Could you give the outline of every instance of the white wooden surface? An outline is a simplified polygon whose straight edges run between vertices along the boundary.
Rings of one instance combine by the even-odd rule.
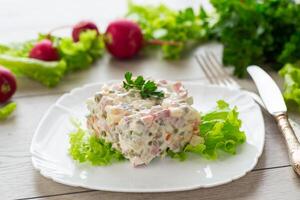
[[[289,165],[284,142],[281,137],[272,118],[265,114],[266,136],[266,142],[264,152],[255,169],[244,177],[231,183],[214,188],[174,193],[142,194],[133,194],[93,191],[82,188],[70,187],[56,183],[43,177],[32,168],[29,150],[32,135],[40,119],[50,105],[54,103],[59,96],[73,88],[88,83],[122,78],[125,71],[131,71],[135,73],[160,78],[182,80],[199,80],[205,82],[205,77],[192,56],[186,57],[179,61],[168,62],[160,59],[159,55],[143,56],[131,61],[121,62],[106,56],[98,62],[91,68],[87,70],[68,75],[57,88],[49,89],[25,78],[18,78],[19,89],[13,100],[17,102],[18,107],[13,117],[4,122],[0,122],[0,199],[110,199],[114,200],[133,199],[222,199],[300,199],[300,178],[296,176]],[[64,0],[28,0],[24,1],[10,0],[0,0],[0,42],[20,41],[34,37],[37,32],[47,31],[54,27],[67,24],[72,24],[82,19],[92,19],[100,24],[100,29],[104,31],[108,21],[122,16],[126,11],[126,1],[122,0],[99,1],[93,0],[78,1]],[[174,8],[180,8],[188,6],[198,7],[199,1],[192,0],[165,0],[167,4]],[[245,89],[255,90],[254,84],[248,79],[238,81]],[[291,113],[292,117],[298,122],[300,122],[299,114]],[[273,72],[273,77],[281,84],[280,78]],[[141,1],[137,1],[156,4],[158,1]],[[209,45],[200,48],[214,48],[216,45]],[[216,47],[216,51],[221,55],[221,49]]]

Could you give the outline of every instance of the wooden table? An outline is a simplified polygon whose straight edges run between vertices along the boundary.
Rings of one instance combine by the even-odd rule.
[[[137,74],[141,74],[158,78],[178,80],[198,80],[206,82],[204,75],[196,63],[192,56],[188,56],[179,61],[163,61],[158,54],[150,56],[141,56],[134,60],[123,62],[118,61],[107,55],[89,69],[68,75],[59,86],[53,89],[49,89],[25,78],[18,78],[18,91],[13,99],[18,105],[16,112],[9,120],[0,123],[0,199],[110,199],[115,200],[134,199],[220,199],[224,200],[228,199],[300,199],[300,179],[295,175],[288,162],[286,147],[273,119],[269,115],[264,114],[266,130],[266,139],[264,151],[255,169],[242,178],[231,183],[214,188],[193,190],[185,192],[147,194],[137,193],[119,193],[95,191],[82,188],[71,187],[59,184],[43,177],[33,168],[29,151],[32,136],[39,121],[47,109],[64,93],[73,88],[89,83],[114,79],[121,79],[125,71],[132,71]],[[0,16],[0,42],[20,41],[34,37],[37,32],[44,32],[54,27],[67,24],[73,24],[82,19],[92,19],[101,25],[102,32],[108,21],[123,15],[126,11],[126,1],[120,0],[100,1],[84,0],[86,1],[56,0],[47,1],[35,0],[20,1],[14,0],[0,0],[1,9]],[[164,1],[174,8],[186,7],[190,4],[197,8],[198,3],[192,0],[188,1]],[[255,91],[252,81],[248,79],[237,80],[246,89]],[[298,123],[300,122],[299,114],[291,114]],[[270,74],[281,84],[279,77],[274,73]],[[207,45],[200,48],[214,48],[216,45]],[[217,46],[215,50],[221,55],[221,49]]]

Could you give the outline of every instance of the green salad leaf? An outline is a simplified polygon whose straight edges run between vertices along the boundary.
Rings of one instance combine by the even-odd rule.
[[[4,120],[8,118],[14,111],[15,110],[17,105],[16,104],[15,102],[11,102],[9,103],[3,107],[0,108],[0,120]]]
[[[21,43],[14,43],[7,45],[0,44],[0,54],[3,54],[16,57],[28,57],[29,55],[30,50],[32,49],[34,45],[37,41],[38,40],[32,40]]]
[[[66,73],[89,67],[95,60],[103,55],[104,51],[104,45],[102,37],[98,35],[96,31],[92,30],[85,31],[80,34],[80,38],[78,42],[73,42],[72,38],[68,37],[59,37],[40,34],[36,40],[31,40],[23,43],[19,43],[8,45],[0,45],[0,64],[9,69],[19,76],[25,76],[37,81],[48,87],[54,87],[60,82]],[[52,40],[59,53],[60,57],[60,61],[44,61],[28,58],[29,53],[35,43],[46,38]]]
[[[284,90],[283,94],[286,101],[289,102],[293,102],[300,106],[300,63],[293,64],[287,63],[279,72],[279,73],[284,79]]]
[[[93,165],[101,166],[108,165],[115,161],[120,161],[125,159],[120,152],[114,149],[110,143],[108,143],[94,135],[91,135],[85,130],[76,125],[76,131],[72,132],[69,136],[69,140],[70,144],[69,153],[73,159],[81,163],[87,162]]]
[[[240,130],[242,123],[238,115],[237,109],[235,106],[232,110],[229,106],[229,104],[222,100],[218,100],[216,109],[203,115],[201,119],[202,121],[200,125],[200,136],[204,138],[204,144],[199,144],[199,146],[193,147],[189,144],[186,148],[186,151],[194,152],[195,153],[199,153],[209,159],[216,159],[218,155],[218,150],[222,150],[226,152],[231,154],[235,154],[238,145],[243,144],[246,140],[246,136],[244,132]]]
[[[51,38],[55,41],[55,45],[58,49],[61,59],[65,61],[67,65],[67,71],[73,71],[86,68],[90,66],[95,60],[103,55],[104,51],[104,45],[102,37],[98,35],[95,30],[88,30],[90,31],[85,31],[80,34],[79,42],[74,42],[71,37],[61,38]]]
[[[162,4],[157,6],[141,5],[134,4],[130,2],[128,8],[127,18],[137,21],[141,28],[143,32],[144,38],[149,41],[157,39],[164,41],[176,41],[179,45],[163,45],[162,49],[164,57],[170,59],[175,59],[180,57],[183,51],[187,47],[189,42],[197,43],[202,42],[206,40],[207,31],[205,22],[202,19],[203,14],[203,10],[201,8],[199,13],[196,13],[192,8],[188,8],[178,11],[173,10]]]
[[[172,157],[170,158],[176,159],[180,161],[183,161],[187,159],[187,155],[184,151],[180,152],[174,152],[169,149],[167,151],[167,156]]]
[[[66,64],[64,60],[62,60],[58,62],[49,62],[23,57],[17,57],[6,55],[0,55],[0,64],[11,70],[11,71],[17,75],[25,76],[38,81],[46,86],[51,87],[56,86],[61,80],[65,73],[66,69]]]
[[[238,115],[237,109],[235,106],[232,110],[229,106],[229,104],[222,100],[219,100],[215,109],[205,114],[201,118],[201,123],[199,126],[200,130],[199,134],[203,139],[204,143],[200,143],[195,146],[189,144],[184,148],[182,152],[173,152],[168,150],[166,154],[173,158],[181,160],[185,160],[187,157],[186,153],[188,152],[203,156],[208,159],[218,159],[218,151],[223,151],[233,155],[236,154],[237,149],[238,145],[243,144],[246,140],[246,136],[244,132],[240,130],[241,126],[241,121]]]

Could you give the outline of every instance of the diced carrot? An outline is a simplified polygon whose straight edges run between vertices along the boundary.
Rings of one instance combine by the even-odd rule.
[[[170,139],[171,135],[170,133],[166,133],[165,140],[169,141],[168,140]]]

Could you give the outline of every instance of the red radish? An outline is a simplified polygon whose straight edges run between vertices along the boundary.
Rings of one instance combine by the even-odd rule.
[[[73,41],[75,41],[75,42],[79,41],[79,37],[81,32],[87,30],[96,30],[99,35],[99,32],[97,27],[94,22],[88,21],[82,21],[80,22],[73,27],[72,34]]]
[[[117,58],[122,59],[127,59],[131,58],[137,54],[139,52],[143,45],[143,35],[139,25],[132,21],[126,20],[118,20],[109,24],[105,34],[106,38],[105,42],[107,50],[114,56]]]
[[[13,75],[11,71],[5,68],[0,66],[0,103],[4,103],[10,99],[15,92],[17,87],[16,80],[15,76]]]
[[[59,60],[59,55],[56,49],[53,45],[51,41],[47,39],[45,39],[35,44],[35,45],[31,50],[29,54],[29,57],[45,61],[55,61]]]

